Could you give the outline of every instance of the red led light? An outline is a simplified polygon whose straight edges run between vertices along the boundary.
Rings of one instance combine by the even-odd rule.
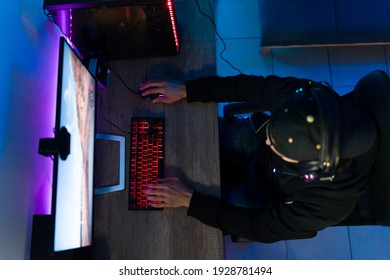
[[[175,7],[173,1],[174,0],[167,0],[167,2],[166,2],[169,12],[171,22],[172,26],[173,34],[175,42],[177,53],[179,50],[179,45],[180,47],[179,41],[177,29],[176,19],[175,12]]]
[[[130,158],[130,176],[129,199],[129,210],[142,209],[153,209],[149,204],[146,196],[143,192],[144,189],[147,189],[149,184],[156,184],[163,175],[164,161],[164,135],[165,125],[162,119],[133,118],[131,125]]]

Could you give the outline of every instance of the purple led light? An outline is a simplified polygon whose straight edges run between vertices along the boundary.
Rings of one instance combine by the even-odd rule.
[[[57,79],[58,69],[59,37],[52,37],[46,44],[45,53],[39,56],[38,63],[40,70],[37,72],[41,73],[41,79],[33,76],[34,80],[38,80],[39,86],[39,90],[35,97],[32,105],[39,113],[39,117],[36,122],[33,137],[35,138],[33,150],[34,156],[32,166],[34,166],[34,187],[35,191],[34,208],[34,214],[51,214],[51,208],[52,187],[53,173],[53,162],[52,158],[43,156],[38,153],[39,138],[49,138],[54,137],[54,132],[56,113]]]
[[[317,175],[313,174],[307,174],[303,176],[303,180],[306,182],[311,182],[316,179],[317,179]]]
[[[56,11],[56,21],[58,25],[61,29],[62,33],[68,37],[68,39],[71,39],[72,37],[72,9],[66,9],[62,10]]]

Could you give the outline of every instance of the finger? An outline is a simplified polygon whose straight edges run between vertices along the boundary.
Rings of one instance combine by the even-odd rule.
[[[170,177],[172,178],[166,178],[158,179],[158,183],[156,184],[150,184],[149,183],[148,188],[154,190],[158,189],[163,190],[174,190],[176,189],[176,185],[179,181],[179,179],[175,177]]]
[[[162,87],[166,84],[165,83],[164,81],[154,80],[150,80],[145,82],[141,84],[140,85],[140,90],[145,90],[151,87]]]
[[[150,189],[146,189],[142,192],[144,193],[151,196],[155,196],[166,197],[174,192],[169,191],[172,189],[168,187],[169,188],[164,188]]]
[[[159,186],[155,186],[154,188],[150,189],[146,189],[142,192],[147,195],[147,199],[154,200],[171,200],[178,196],[178,192],[174,187],[163,185]]]
[[[142,96],[146,96],[152,94],[158,94],[162,96],[166,96],[163,94],[162,93],[163,89],[161,88],[151,87],[153,88],[149,88],[142,91]]]
[[[175,182],[169,182],[165,183],[160,183],[148,186],[149,190],[154,194],[158,191],[167,192],[171,193],[175,191],[176,187],[174,183]],[[147,190],[146,188],[145,190]]]
[[[167,199],[162,196],[150,195],[145,198],[150,202],[162,202],[166,200]]]
[[[172,205],[172,201],[169,199],[165,197],[159,196],[148,196],[146,197],[150,206],[160,208],[164,207],[168,207]]]
[[[161,94],[159,96],[152,101],[152,103],[156,104],[159,103],[172,103],[168,100],[170,99],[166,96],[167,95]]]
[[[158,182],[161,183],[168,183],[177,182],[178,180],[178,178],[176,177],[169,177],[165,178],[162,178],[158,179]]]
[[[158,190],[167,190],[171,189],[171,186],[164,184],[151,184],[147,186],[149,187],[145,189],[144,190],[145,194],[146,193],[148,192],[153,193]]]
[[[149,205],[155,208],[163,208],[168,206],[166,203],[162,202],[149,202]]]

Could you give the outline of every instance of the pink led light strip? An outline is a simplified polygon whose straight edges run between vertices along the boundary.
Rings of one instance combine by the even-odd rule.
[[[176,51],[179,51],[179,45],[180,47],[178,36],[176,21],[175,13],[175,9],[174,5],[173,0],[167,0],[167,6],[169,11],[171,23],[172,23],[173,33],[176,47]]]

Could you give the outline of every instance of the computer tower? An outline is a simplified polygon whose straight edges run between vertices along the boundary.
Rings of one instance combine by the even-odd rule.
[[[47,16],[58,25],[62,32],[71,42],[78,51],[83,59],[97,57],[107,60],[176,55],[180,48],[176,19],[175,5],[173,0],[49,0],[44,0],[44,9]]]

